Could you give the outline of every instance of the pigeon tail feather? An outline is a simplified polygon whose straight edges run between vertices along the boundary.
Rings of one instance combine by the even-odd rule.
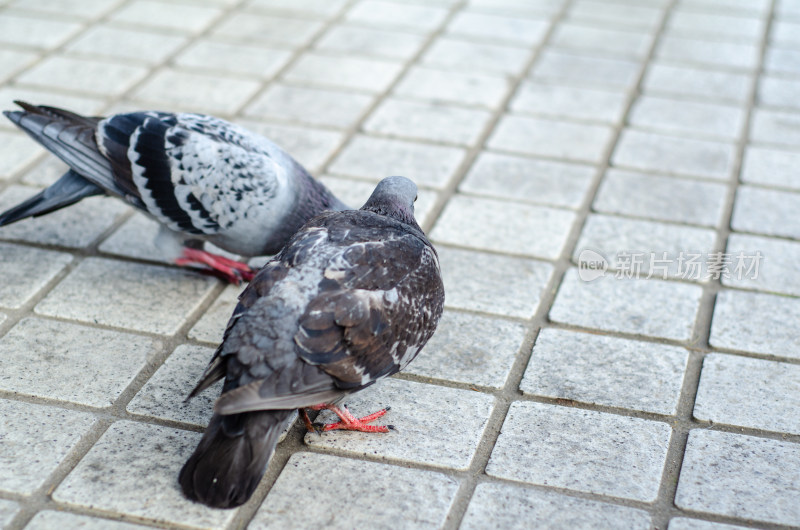
[[[294,411],[290,410],[253,412],[226,416],[214,414],[200,443],[181,470],[179,477],[179,482],[184,493],[190,499],[217,508],[231,508],[241,505],[249,499],[262,478],[280,435]]]
[[[0,214],[0,226],[7,225],[27,218],[40,216],[73,204],[87,197],[106,194],[102,189],[87,180],[72,170],[69,170],[52,185],[39,193],[14,207]]]

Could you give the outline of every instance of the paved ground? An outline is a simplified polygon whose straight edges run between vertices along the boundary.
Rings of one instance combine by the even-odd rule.
[[[263,527],[626,528],[710,529],[800,526],[800,274],[800,2],[793,0],[495,0],[405,2],[384,0],[63,0],[0,0],[0,104],[9,109],[13,98],[60,105],[91,114],[137,108],[188,109],[230,118],[275,139],[348,201],[358,206],[380,177],[403,173],[420,183],[419,217],[440,248],[449,301],[438,334],[407,372],[355,397],[349,404],[359,413],[390,403],[397,432],[384,436],[343,433],[305,437],[298,424],[288,432],[253,500],[236,511],[217,511],[187,502],[178,494],[176,475],[207,421],[214,392],[182,405],[220,336],[239,289],[153,261],[151,222],[115,201],[94,198],[58,214],[0,230],[0,525],[10,528]],[[0,125],[0,208],[15,203],[54,179],[64,168],[6,121]]]

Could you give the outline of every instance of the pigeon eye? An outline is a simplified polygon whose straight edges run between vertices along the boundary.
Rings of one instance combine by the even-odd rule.
[[[418,195],[415,195],[413,202],[416,202],[418,198]]]

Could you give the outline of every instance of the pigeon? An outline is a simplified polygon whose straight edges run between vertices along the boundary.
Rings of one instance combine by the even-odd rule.
[[[228,508],[243,504],[250,497],[263,475],[279,436],[292,417],[295,409],[300,409],[308,427],[318,431],[340,429],[388,433],[388,426],[367,425],[384,414],[388,408],[359,419],[336,405],[341,399],[401,370],[411,362],[434,333],[443,309],[444,293],[437,252],[413,218],[417,186],[405,177],[383,178],[361,210],[321,213],[302,227],[274,259],[261,269],[240,297],[220,345],[189,399],[219,380],[225,380],[212,417],[201,441],[180,472],[179,483],[187,498],[213,507]],[[304,408],[333,410],[342,421],[322,427],[310,423]]]
[[[3,112],[7,117],[70,167],[62,177],[45,190],[0,215],[0,226],[54,211],[94,195],[115,196],[143,211],[161,224],[155,243],[166,259],[181,265],[199,264],[233,283],[251,279],[254,273],[249,265],[201,250],[205,240],[231,253],[250,257],[275,254],[306,221],[326,210],[349,209],[288,154],[269,140],[223,120],[203,114],[146,111],[118,114],[103,118],[82,116],[66,110],[16,101],[23,110]]]

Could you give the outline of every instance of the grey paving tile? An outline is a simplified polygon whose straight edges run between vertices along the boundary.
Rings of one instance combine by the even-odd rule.
[[[326,55],[313,52],[307,52],[283,75],[284,80],[311,84],[319,86],[326,86],[350,90],[363,91],[378,93],[385,91],[392,83],[399,74],[402,68],[402,64],[398,62],[379,59],[333,55]]]
[[[168,34],[140,29],[132,29],[104,24],[100,24],[89,28],[76,39],[70,42],[65,48],[68,52],[112,58],[127,62],[131,61],[154,65],[162,62],[179,48],[187,42],[187,37],[180,35]]]
[[[222,13],[222,8],[206,5],[196,5],[146,0],[136,0],[128,3],[121,9],[115,12],[111,17],[113,21],[166,29],[180,33],[198,33],[205,29]]]
[[[611,169],[605,175],[593,204],[593,209],[600,212],[629,215],[659,220],[701,225],[714,227],[719,222],[723,206],[727,193],[727,186],[715,183],[643,174],[634,172]]]
[[[574,84],[581,87],[607,87],[621,89],[629,88],[636,82],[641,66],[638,62],[616,58],[605,58],[555,50],[545,50],[532,70],[531,78]]]
[[[619,279],[609,276],[589,282],[581,281],[576,269],[569,269],[565,275],[549,315],[551,320],[590,328],[678,340],[691,340],[696,311],[702,291],[698,286],[652,279]]]
[[[55,156],[49,156],[44,158],[21,176],[20,182],[34,187],[38,189],[51,185],[53,183],[68,170],[68,166]],[[6,189],[13,189],[13,184]]]
[[[397,461],[422,463],[437,467],[465,470],[469,467],[494,405],[494,397],[469,390],[461,390],[389,378],[363,391],[348,397],[345,402],[354,415],[362,416],[391,405],[391,411],[375,424],[393,424],[397,429],[386,434],[339,431],[332,431],[322,434],[306,433],[305,444],[320,449],[333,450],[359,456],[368,456]],[[330,422],[339,420],[330,411],[324,411],[315,421]]]
[[[95,418],[91,414],[14,401],[0,400],[0,410],[3,421],[0,425],[0,438],[3,442],[0,446],[0,462],[4,471],[0,477],[0,490],[21,494],[30,494],[40,487],[95,422]]]
[[[800,80],[783,78],[768,76],[762,76],[759,81],[758,94],[757,102],[764,106],[784,107],[795,111],[800,110],[800,104],[796,95],[800,92]]]
[[[201,434],[172,428],[119,420],[110,427],[52,494],[54,500],[67,504],[135,516],[162,523],[176,523],[197,528],[217,527],[230,523],[237,510],[216,510],[188,500],[181,493],[176,478],[181,467],[199,441]]]
[[[555,329],[543,329],[537,338],[529,364],[520,385],[520,390],[524,393],[663,414],[675,414],[680,394],[684,372],[688,359],[688,351],[677,347]]]
[[[334,52],[340,52],[357,55],[366,55],[401,60],[408,60],[419,51],[425,40],[425,36],[406,32],[345,25],[336,25],[329,29],[315,44],[315,49]]]
[[[438,242],[472,248],[555,260],[559,257],[576,217],[574,213],[561,209],[459,195],[455,195],[448,202],[431,233],[431,237]]]
[[[790,146],[800,146],[800,113],[793,113],[773,110],[763,109],[755,107],[751,116],[750,137],[753,142],[766,143]]]
[[[510,199],[577,209],[581,204],[594,175],[595,169],[589,166],[533,159],[488,152],[482,152],[459,187],[460,191],[505,199]]]
[[[367,0],[357,4],[349,10],[344,19],[348,21],[361,23],[368,27],[382,27],[398,29],[421,33],[428,33],[437,28],[444,20],[448,12],[445,8],[431,6],[402,4],[386,1],[376,0]]]
[[[101,252],[122,256],[138,258],[167,264],[171,262],[156,245],[154,240],[159,230],[159,224],[141,212],[137,212],[126,221],[108,238],[99,247]]]
[[[458,481],[433,471],[410,469],[319,454],[302,452],[293,454],[266,499],[248,527],[253,529],[290,528],[297,524],[296,504],[298,496],[306,496],[320,499],[304,508],[302,525],[321,526],[337,529],[348,529],[356,527],[385,528],[438,528],[443,525],[458,488]],[[349,510],[343,515],[340,494],[345,489],[352,499],[358,499],[359,508]],[[325,476],[324,481],[309,481],[308,476]]]
[[[526,482],[643,501],[655,500],[658,490],[671,432],[669,425],[641,419],[532,402],[514,402],[511,406],[485,471],[491,476]]]
[[[82,262],[36,306],[35,311],[39,314],[168,335],[175,333],[208,294],[216,283],[214,279],[182,270],[97,258],[88,258]]]
[[[487,107],[493,109],[498,108],[509,88],[509,80],[502,76],[479,73],[459,73],[423,67],[413,67],[403,78],[394,90],[394,94],[399,96],[435,102],[446,102]]]
[[[287,3],[282,0],[253,0],[247,4],[247,9],[253,11],[257,11],[261,10],[269,12],[274,11],[283,11],[297,15],[329,17],[338,13],[347,2],[344,0],[299,0]]]
[[[669,521],[668,530],[744,530],[746,527],[739,526],[700,520],[685,518],[675,518]]]
[[[45,86],[57,86],[70,90],[107,97],[121,94],[143,78],[149,71],[144,67],[122,64],[56,56],[44,59],[44,60],[18,77],[18,82],[24,85]],[[83,75],[75,76],[76,71],[80,71]]]
[[[738,188],[731,224],[732,228],[737,231],[749,232],[800,239],[800,224],[794,220],[795,213],[800,210],[800,193],[772,190],[751,186],[743,185]]]
[[[769,9],[770,4],[770,0],[681,0],[680,5],[684,7],[693,8],[711,11],[715,10],[719,10],[733,14],[744,15],[753,15],[758,17],[762,17],[766,15]]]
[[[329,166],[328,171],[334,174],[368,179],[376,182],[387,176],[386,171],[412,178],[418,185],[439,189],[443,188],[449,183],[465,156],[465,149],[373,137],[357,134]]]
[[[800,434],[800,418],[793,412],[800,408],[800,395],[795,391],[800,385],[800,365],[721,354],[709,354],[704,358],[700,382],[693,412],[695,418],[712,422],[793,434]]]
[[[220,295],[188,333],[189,338],[218,345],[222,339],[224,331],[238,301],[238,297],[243,289],[241,286],[229,285]]]
[[[777,0],[775,8],[776,18],[785,18],[794,19],[800,17],[800,9],[794,0]]]
[[[11,7],[51,14],[52,15],[63,16],[67,13],[69,17],[92,18],[99,17],[118,7],[122,3],[117,0],[108,1],[102,0],[91,0],[87,1],[71,0],[63,0],[55,4],[46,0],[18,0],[8,3]]]
[[[535,2],[530,2],[526,0],[470,0],[469,3],[470,8],[476,11],[482,11],[523,16],[531,16],[537,18],[544,16],[556,14],[563,5],[565,0],[538,0]]]
[[[262,15],[250,12],[236,11],[227,16],[221,23],[216,24],[212,32],[212,36],[249,43],[258,44],[262,43],[294,47],[299,47],[308,43],[323,27],[323,22],[305,17],[296,18],[277,15]]]
[[[65,401],[98,407],[110,406],[161,348],[161,343],[152,339],[124,333],[84,327],[78,325],[35,318],[25,318],[0,339],[0,388],[9,392]]]
[[[797,475],[786,471],[800,467],[800,444],[700,429],[694,429],[690,433],[674,503],[680,508],[775,523],[791,525],[800,519],[800,496]]]
[[[176,110],[228,115],[233,114],[260,89],[260,82],[256,80],[198,73],[167,69],[158,71],[132,93],[130,97],[134,100],[154,106],[161,106]]]
[[[676,65],[653,60],[649,66],[642,81],[643,91],[647,94],[662,94],[701,99],[705,99],[718,102],[746,103],[750,94],[751,77],[747,74]]]
[[[428,103],[405,101],[389,98],[381,103],[364,124],[364,129],[369,132],[427,140],[469,145],[477,141],[491,115],[488,111]]]
[[[791,74],[796,75],[800,74],[800,50],[789,49],[785,48],[767,47],[764,60],[764,68],[766,72],[772,73]]]
[[[9,522],[13,519],[20,510],[20,506],[15,502],[3,499],[0,499],[0,527],[1,525],[4,529]]]
[[[349,128],[363,115],[375,99],[370,95],[349,93],[340,91],[272,84],[244,109],[246,116],[333,127],[341,129]]]
[[[37,513],[25,527],[26,530],[46,530],[56,528],[79,528],[83,530],[133,530],[142,529],[147,527],[131,523],[106,519],[102,519],[88,516],[58,511],[46,510]]]
[[[466,71],[483,71],[495,73],[514,74],[520,73],[531,54],[530,50],[510,46],[468,41],[443,37],[439,37],[421,58],[421,64],[444,67]]]
[[[571,4],[567,14],[567,19],[595,23],[601,26],[605,24],[624,27],[630,27],[646,29],[654,29],[662,18],[663,10],[655,6],[635,4],[604,2],[596,0],[577,0]]]
[[[800,43],[800,38],[798,35],[798,30],[800,30],[800,23],[796,21],[782,20],[778,19],[772,24],[769,39],[771,43],[783,46],[792,47]]]
[[[745,121],[745,109],[732,106],[687,101],[646,95],[637,98],[629,114],[628,120],[631,125],[689,137],[694,136],[709,137],[735,141],[741,134]]]
[[[49,50],[55,48],[77,33],[82,27],[80,23],[63,20],[63,21],[41,18],[19,14],[4,13],[3,17],[0,17],[0,42],[16,45]]]
[[[620,92],[587,88],[561,86],[532,82],[523,82],[511,102],[511,110],[516,113],[529,113],[550,117],[603,122],[612,124],[620,122],[626,106],[627,96]]]
[[[755,69],[759,59],[759,47],[754,43],[731,42],[672,36],[665,36],[660,39],[656,49],[655,55],[658,59],[701,65],[713,68],[727,68],[747,71]]]
[[[552,272],[552,266],[535,260],[508,257],[454,249],[440,246],[438,250],[445,287],[447,293],[446,302],[447,307],[458,308],[520,318],[531,318],[537,309],[542,291]]]
[[[54,277],[66,267],[73,259],[69,254],[4,243],[0,243],[0,276],[4,281],[0,283],[0,305],[13,309],[21,306],[34,296]]]
[[[0,171],[0,181],[6,180],[13,176],[24,168],[32,163],[43,153],[42,148],[23,135],[16,132],[7,132],[0,129],[0,156],[4,162],[3,167]],[[2,108],[11,108],[10,105]]]
[[[292,55],[289,50],[244,44],[219,42],[210,40],[201,40],[194,43],[182,52],[173,60],[174,64],[182,67],[208,70],[218,75],[221,71],[235,74],[250,75],[263,79],[268,79],[272,77],[288,62]]]
[[[604,55],[618,56],[639,59],[645,58],[652,43],[653,36],[645,32],[588,25],[584,23],[565,22],[558,25],[549,43],[556,48],[596,53]]]
[[[650,529],[650,517],[648,513],[641,510],[594,501],[570,497],[551,491],[537,490],[499,483],[481,483],[476,488],[461,525],[464,530],[484,529],[495,525],[499,528],[521,530],[534,527],[541,529],[558,529],[591,530],[598,528]]]
[[[214,352],[214,348],[208,348],[183,344],[176,349],[129,403],[126,410],[131,413],[146,416],[189,423],[203,427],[207,425],[213,413],[213,403],[221,393],[222,381],[216,384],[188,402],[183,402],[198,382]]]
[[[127,208],[121,201],[111,200],[104,197],[88,198],[77,204],[41,217],[31,218],[0,229],[0,238],[7,240],[24,241],[78,248],[86,247],[98,238]],[[0,194],[0,212],[25,200],[39,192],[40,189],[20,186],[10,186]]]
[[[742,165],[741,181],[772,186],[776,186],[800,190],[800,181],[797,177],[795,169],[800,163],[800,154],[791,150],[781,150],[749,145],[745,149]]]
[[[706,38],[723,38],[738,42],[746,42],[757,43],[763,34],[766,21],[758,17],[750,17],[733,15],[725,12],[724,8],[718,8],[717,12],[710,10],[706,12],[679,7],[672,11],[666,25],[666,35],[682,35]]]
[[[559,158],[581,162],[600,163],[603,159],[613,134],[612,128],[604,125],[581,124],[541,118],[533,118],[511,115],[506,115],[500,121],[488,141],[488,148],[538,156]]]
[[[33,52],[12,50],[0,49],[0,82],[5,81],[14,74],[22,70],[33,63],[40,57],[37,53]]]
[[[408,373],[439,379],[499,388],[504,385],[525,335],[525,326],[519,323],[494,318],[462,313],[446,310],[440,321],[435,334],[415,360],[404,371]]]
[[[584,252],[589,251],[598,252],[607,261],[609,269],[618,277],[628,278],[635,276],[642,278],[678,278],[686,280],[707,281],[707,253],[712,250],[716,237],[714,230],[623,218],[605,215],[591,214],[587,220],[573,255],[573,263],[586,262]]]
[[[722,277],[723,284],[749,289],[794,295],[800,295],[800,278],[795,274],[800,257],[800,242],[791,241],[733,233],[729,238],[726,251],[731,258],[730,274]],[[763,257],[756,267],[755,262],[759,260],[757,256],[759,252]]]
[[[712,179],[728,180],[733,170],[735,149],[733,144],[711,141],[673,137],[631,129],[624,129],[620,137],[611,159],[613,166],[642,170],[650,170],[666,174],[704,177]]]
[[[462,10],[453,17],[449,23],[446,30],[449,34],[461,36],[471,39],[504,42],[526,46],[538,46],[542,41],[550,25],[548,21],[496,14],[483,13],[466,10]]]
[[[796,332],[796,323],[800,317],[800,299],[768,294],[727,290],[722,290],[717,296],[709,341],[712,346],[800,359],[800,338]]]

